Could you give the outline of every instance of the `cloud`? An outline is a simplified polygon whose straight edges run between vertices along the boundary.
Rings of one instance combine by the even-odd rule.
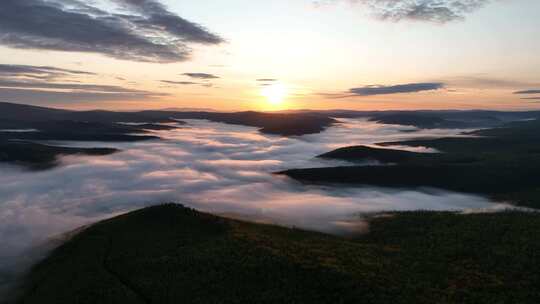
[[[28,49],[40,49],[62,51],[96,53],[119,59],[140,61],[169,63],[188,60],[192,52],[189,45],[193,43],[206,44],[219,44],[225,40],[197,24],[184,19],[167,10],[162,4],[154,0],[107,0],[107,7],[111,9],[115,5],[121,8],[122,12],[103,10],[92,3],[75,0],[3,0],[0,9],[0,44],[13,48]]]
[[[406,93],[411,93],[432,90],[446,89],[447,92],[457,92],[458,89],[487,90],[511,90],[524,89],[540,85],[539,83],[503,78],[491,77],[480,73],[478,74],[431,79],[427,82],[413,83],[407,84],[386,86],[382,85],[375,85],[353,88],[346,92],[328,92],[316,93],[320,96],[331,99],[347,98],[359,96],[367,96],[387,94]],[[540,90],[534,89],[529,90],[523,90],[514,92],[514,94],[540,94]]]
[[[214,86],[214,84],[207,82],[202,83],[187,81],[177,81],[161,80],[162,83],[172,85],[198,85],[209,88]]]
[[[540,89],[534,89],[530,90],[524,90],[515,92],[512,94],[540,94]]]
[[[463,20],[467,14],[474,12],[490,2],[490,0],[321,0],[314,3],[323,4],[341,2],[347,2],[360,5],[366,7],[372,11],[376,17],[382,20],[398,21],[407,20],[425,22],[441,23],[442,24],[457,20]]]
[[[8,80],[0,77],[0,87],[7,88],[21,88],[44,89],[51,89],[74,90],[81,92],[85,92],[89,91],[93,92],[112,93],[150,93],[148,92],[119,86],[107,85],[84,84],[74,83],[59,83],[40,81],[30,81]]]
[[[345,233],[349,231],[340,224],[344,221],[362,221],[358,214],[378,211],[427,209],[436,210],[461,210],[469,208],[487,208],[495,206],[489,201],[480,197],[441,191],[396,190],[368,187],[363,188],[307,186],[284,177],[270,174],[283,169],[338,165],[345,163],[320,160],[313,157],[338,147],[428,136],[441,136],[459,133],[454,130],[421,130],[411,133],[401,132],[411,127],[382,125],[364,120],[344,120],[342,125],[333,127],[323,133],[294,138],[287,138],[261,134],[254,128],[192,120],[185,127],[171,131],[157,131],[165,140],[134,143],[106,143],[111,147],[122,149],[120,153],[97,158],[93,157],[74,156],[62,158],[60,167],[48,171],[28,172],[15,167],[0,165],[0,230],[0,278],[15,265],[14,261],[28,251],[37,252],[33,245],[40,244],[49,238],[101,219],[149,205],[167,202],[177,202],[205,211],[332,233]],[[74,146],[94,146],[96,143],[65,143]]]
[[[278,82],[280,80],[276,79],[267,78],[263,78],[261,79],[257,79],[256,81],[260,87],[266,87],[271,86]]]
[[[178,38],[183,39],[186,41],[208,44],[218,44],[224,41],[222,38],[214,34],[209,32],[201,26],[188,21],[172,13],[166,9],[164,5],[155,0],[112,0],[127,9],[132,10],[146,17],[141,19],[133,19],[135,23],[139,24],[144,28],[167,32]]]
[[[32,89],[2,88],[0,86],[0,100],[6,102],[14,102],[38,105],[60,103],[94,102],[103,101],[123,101],[146,100],[167,96],[168,94],[143,91],[131,91],[127,90],[123,92],[103,92],[92,90],[83,90],[79,91],[75,90],[69,91],[56,91]]]
[[[199,83],[187,81],[177,81],[161,80],[160,82],[167,84],[178,85],[194,85],[199,84]]]
[[[405,84],[389,86],[373,85],[355,88],[350,89],[349,92],[350,94],[358,96],[366,96],[381,95],[403,93],[414,93],[423,91],[427,91],[436,90],[444,88],[444,83],[412,83],[408,84]]]
[[[54,103],[104,101],[135,100],[151,99],[166,95],[160,93],[147,91],[112,85],[90,84],[79,82],[78,77],[85,76],[100,76],[94,73],[78,70],[73,70],[47,66],[13,65],[6,65],[2,64],[0,67],[0,100],[5,101],[19,102],[35,104]]]
[[[19,77],[31,78],[48,80],[52,80],[61,77],[69,76],[90,75],[97,75],[94,73],[77,70],[64,69],[55,67],[47,66],[14,65],[6,64],[0,64],[0,76]]]
[[[512,94],[522,95],[535,94],[540,94],[540,89],[529,89],[531,90],[527,90],[517,91]],[[540,100],[540,96],[536,96],[532,97],[526,97],[520,98],[523,100],[530,100],[535,101]]]
[[[206,79],[204,80],[213,79],[217,79],[221,78],[217,76],[212,74],[204,73],[185,73],[181,75],[187,76],[191,78],[200,79]]]
[[[523,81],[510,79],[490,77],[482,74],[472,75],[454,77],[450,77],[442,80],[449,85],[456,87],[474,88],[481,89],[503,88],[507,89],[524,88],[534,86],[538,84],[534,83],[528,82]]]

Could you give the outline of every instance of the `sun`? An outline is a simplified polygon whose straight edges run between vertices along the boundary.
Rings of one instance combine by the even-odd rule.
[[[266,86],[264,86],[261,90],[261,95],[266,98],[268,104],[275,107],[275,106],[279,106],[283,104],[287,96],[287,89],[284,85],[279,83],[274,83],[276,84],[270,84]]]

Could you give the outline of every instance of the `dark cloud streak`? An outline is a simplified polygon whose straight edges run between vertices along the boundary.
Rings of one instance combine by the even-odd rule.
[[[79,83],[78,77],[100,76],[94,73],[85,71],[66,69],[48,66],[12,65],[0,64],[0,101],[9,101],[36,104],[64,103],[100,101],[141,100],[145,100],[157,98],[166,94],[123,87],[123,86],[83,83]]]
[[[166,96],[166,94],[142,91],[128,92],[114,92],[78,91],[59,91],[39,90],[29,89],[7,88],[0,88],[0,100],[5,102],[12,101],[16,101],[20,103],[25,103],[38,105],[60,103],[94,102],[105,101],[117,101],[140,100],[147,100],[157,98],[162,96]]]
[[[187,76],[191,78],[200,79],[207,79],[205,80],[212,79],[217,79],[221,78],[217,76],[212,74],[204,73],[185,73],[181,75]]]
[[[429,91],[441,89],[445,86],[443,83],[408,83],[410,84],[405,84],[389,86],[372,85],[363,87],[349,89],[349,93],[353,95],[360,96],[385,95],[389,94],[406,93],[414,93],[424,91]]]
[[[180,85],[195,85],[199,83],[187,81],[177,81],[161,80],[160,82],[167,84]]]
[[[187,81],[176,81],[162,80],[159,82],[173,86],[178,85],[183,85],[181,86],[190,85],[199,85],[203,87],[209,88],[214,87],[214,84],[213,84],[209,82],[203,82],[203,83]]]
[[[16,81],[8,80],[0,78],[0,87],[9,88],[22,88],[45,89],[55,89],[70,90],[91,91],[107,93],[140,93],[145,91],[136,90],[119,86],[107,85],[84,84],[60,83],[55,83],[39,81]]]
[[[46,79],[51,80],[57,78],[66,76],[89,75],[97,75],[94,73],[77,70],[64,69],[48,66],[40,66],[20,65],[0,64],[0,76],[21,77],[33,78],[38,79]]]
[[[515,92],[512,94],[540,94],[540,89],[534,89],[530,90],[524,90]]]
[[[516,80],[511,79],[495,78],[483,75],[474,75],[472,76],[465,76],[453,77],[445,79],[444,82],[456,87],[462,87],[480,89],[490,89],[497,88],[495,89],[506,88],[513,89],[517,88],[528,87],[535,84],[532,83]]]

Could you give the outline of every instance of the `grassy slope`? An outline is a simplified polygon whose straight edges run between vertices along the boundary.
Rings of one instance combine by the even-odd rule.
[[[28,277],[26,293],[19,303],[312,303],[537,303],[540,299],[540,281],[538,266],[540,262],[540,243],[536,241],[540,231],[540,216],[508,213],[460,216],[448,213],[403,213],[391,218],[373,219],[371,234],[355,239],[345,239],[309,232],[228,220],[186,209],[175,204],[144,209],[94,225],[58,249],[46,260],[36,267]]]

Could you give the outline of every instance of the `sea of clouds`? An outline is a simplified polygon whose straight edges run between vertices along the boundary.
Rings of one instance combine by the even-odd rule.
[[[354,188],[350,187],[307,186],[286,177],[271,174],[279,170],[346,164],[341,162],[316,159],[315,156],[339,147],[361,144],[369,144],[420,137],[455,136],[463,130],[421,130],[410,127],[379,124],[360,120],[346,120],[320,134],[297,137],[284,137],[261,134],[254,128],[189,119],[188,125],[174,131],[155,131],[164,139],[134,143],[105,143],[61,142],[52,144],[82,147],[116,147],[123,151],[112,155],[96,157],[72,156],[61,158],[61,166],[45,171],[29,171],[13,166],[2,165],[0,179],[0,274],[0,282],[23,256],[35,261],[36,248],[54,237],[93,222],[145,206],[169,202],[177,202],[196,209],[237,218],[297,227],[331,233],[348,233],[367,228],[360,215],[392,210],[497,210],[508,206],[494,203],[482,197],[431,189],[392,189],[369,187]],[[435,152],[428,149],[415,148],[427,152]]]

